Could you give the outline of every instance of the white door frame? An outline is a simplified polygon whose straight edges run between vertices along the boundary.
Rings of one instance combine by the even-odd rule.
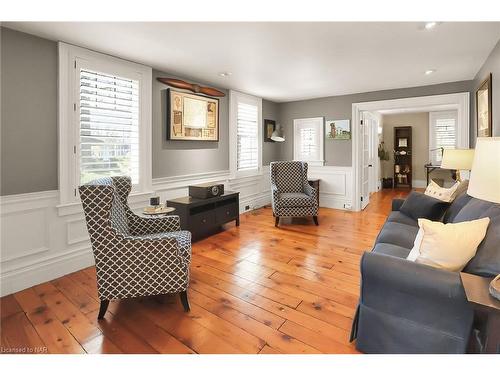
[[[461,148],[469,148],[469,126],[470,96],[469,92],[406,98],[358,103],[352,103],[352,144],[353,190],[352,194],[353,200],[352,210],[357,211],[361,210],[360,192],[361,182],[361,159],[360,134],[359,127],[362,111],[400,110],[413,109],[422,111],[437,110],[445,110],[456,109],[458,112],[458,122],[457,145]]]

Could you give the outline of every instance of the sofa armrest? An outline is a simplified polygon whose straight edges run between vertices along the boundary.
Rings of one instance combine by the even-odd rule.
[[[399,211],[401,207],[405,200],[403,199],[398,198],[394,198],[392,201],[392,211]]]
[[[460,276],[458,272],[452,272],[409,261],[404,259],[378,253],[368,252],[363,255],[361,262],[362,286],[361,299],[365,298],[365,292],[370,292],[369,289],[378,289],[379,292],[387,293],[390,291],[394,291],[401,295],[406,294],[415,297],[427,300],[440,300],[441,302],[452,303],[456,302],[460,304],[466,303],[466,296],[461,281]]]

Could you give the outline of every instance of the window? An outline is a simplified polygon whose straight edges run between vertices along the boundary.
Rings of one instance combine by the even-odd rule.
[[[320,118],[314,118],[298,119],[294,120],[294,160],[307,161],[310,165],[315,166],[313,165],[319,166],[324,164],[323,155],[323,142],[324,138],[323,129],[323,124],[324,120],[321,116]]]
[[[231,167],[233,176],[237,177],[260,173],[261,167],[261,160],[262,146],[261,142],[262,106],[262,100],[258,98],[233,91],[230,92],[230,100],[231,112],[230,116],[231,160]]]
[[[258,170],[258,106],[239,102],[238,104],[237,119],[237,171]]]
[[[457,147],[457,126],[458,118],[457,111],[443,111],[441,112],[431,112],[429,115],[429,148],[430,160],[433,165],[437,165],[441,163],[442,155],[441,149],[453,149]]]
[[[139,180],[139,84],[137,80],[128,79],[104,73],[81,69],[80,74],[80,135],[79,140],[80,184],[86,183],[94,179],[105,176],[127,175],[132,177],[132,184],[137,184]]]
[[[77,186],[97,178],[106,176],[127,175],[131,177],[133,186],[133,193],[148,192],[151,184],[151,89],[152,76],[151,68],[62,43],[59,43],[59,133],[60,153],[59,160],[61,204],[69,204],[78,202]]]

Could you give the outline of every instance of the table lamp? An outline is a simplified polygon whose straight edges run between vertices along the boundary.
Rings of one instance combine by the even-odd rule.
[[[500,203],[500,137],[479,137],[477,140],[467,194],[473,197],[484,200],[496,203]]]
[[[471,170],[473,161],[474,153],[474,149],[444,149],[444,151],[441,166],[442,169],[449,169],[456,170],[456,180],[461,182],[460,170]]]
[[[500,203],[500,137],[481,137],[477,139],[475,152],[467,194],[476,198],[496,203]],[[495,298],[500,299],[500,274],[490,283],[489,292]]]

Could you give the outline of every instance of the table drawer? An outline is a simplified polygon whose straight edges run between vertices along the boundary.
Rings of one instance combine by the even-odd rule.
[[[205,212],[198,213],[190,216],[189,221],[189,226],[191,231],[198,231],[211,228],[215,225],[216,216],[214,211],[207,211]]]
[[[219,224],[225,223],[229,221],[233,220],[237,218],[239,213],[239,208],[237,203],[233,203],[225,205],[216,208],[216,222]]]

